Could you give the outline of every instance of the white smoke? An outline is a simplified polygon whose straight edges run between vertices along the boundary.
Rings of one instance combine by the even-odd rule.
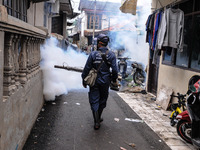
[[[128,28],[130,28],[130,31],[123,31],[115,33],[113,39],[114,39],[111,44],[112,45],[117,49],[116,47],[119,46],[119,50],[121,46],[124,46],[125,50],[124,57],[130,57],[132,61],[136,61],[146,66],[148,62],[148,56],[149,50],[148,45],[146,42],[146,36],[145,27],[146,21],[151,12],[151,0],[138,0],[137,3],[137,12],[135,16],[130,14],[119,13],[117,19],[113,19],[111,23],[111,25],[115,24],[119,24],[119,25],[128,23],[129,22]],[[111,34],[111,40],[112,38],[112,32]]]
[[[87,57],[85,54],[78,52],[74,50],[70,47],[69,46],[67,50],[64,50],[58,47],[58,40],[55,38],[51,37],[50,39],[46,40],[45,44],[41,47],[41,54],[42,60],[40,65],[43,72],[43,82],[44,84],[43,93],[45,97],[45,100],[49,101],[50,100],[55,100],[55,97],[60,95],[63,94],[67,94],[69,90],[82,88],[82,84],[81,73],[64,70],[62,69],[54,68],[54,65],[61,65],[59,66],[67,65],[75,67],[84,67],[84,65],[87,59]]]

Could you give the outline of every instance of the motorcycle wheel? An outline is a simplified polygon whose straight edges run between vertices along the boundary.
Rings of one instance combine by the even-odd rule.
[[[136,71],[133,75],[133,79],[136,84],[141,85],[143,82],[144,84],[145,79],[144,75],[143,75],[138,71]]]
[[[177,132],[180,137],[188,143],[192,144],[191,137],[191,123],[185,120],[179,120],[177,124]]]

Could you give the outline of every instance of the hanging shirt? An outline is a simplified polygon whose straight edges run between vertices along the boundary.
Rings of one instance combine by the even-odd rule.
[[[174,9],[170,8],[166,10],[165,10],[162,18],[160,31],[159,31],[158,35],[157,48],[160,49],[163,47],[161,46],[168,46],[173,48],[177,48],[181,53],[183,50],[183,40],[184,18],[184,13],[183,11],[179,9]]]
[[[152,38],[151,41],[152,39],[151,44],[152,42],[151,47],[152,51],[153,49],[153,42],[155,35],[156,21],[157,23],[158,11],[155,15],[154,22],[154,26],[153,31]]]
[[[156,43],[157,41],[157,36],[160,24],[160,23],[162,16],[163,12],[161,11],[160,11],[157,16],[157,19],[155,25],[155,31],[153,41],[152,49],[155,50]]]
[[[149,16],[146,22],[146,33],[147,31],[146,36],[146,43],[150,43],[149,42],[148,38],[150,33],[149,26],[152,15],[149,15]]]
[[[148,37],[149,44],[150,48],[152,44],[152,38],[153,34],[154,24],[155,12],[154,15],[153,13],[149,23],[149,31],[150,33]]]

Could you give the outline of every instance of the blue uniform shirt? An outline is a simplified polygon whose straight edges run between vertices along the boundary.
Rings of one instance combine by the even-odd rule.
[[[118,73],[116,61],[116,57],[114,53],[115,52],[109,51],[107,55],[106,54],[107,63],[108,63],[107,65],[104,61],[103,63],[99,70],[96,81],[96,83],[101,84],[110,84],[110,81],[116,81],[116,80],[118,77]],[[97,70],[99,65],[100,65],[102,59],[101,54],[102,53],[104,53],[105,54],[108,49],[106,47],[102,47],[97,50],[99,51],[95,51],[91,52],[88,58],[83,71],[82,75],[82,79],[84,79],[88,74],[91,69],[94,68]],[[110,66],[112,70],[112,75],[111,77]]]

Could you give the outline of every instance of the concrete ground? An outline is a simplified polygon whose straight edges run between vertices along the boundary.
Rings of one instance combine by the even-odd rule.
[[[56,101],[50,102],[46,102],[39,115],[36,122],[32,129],[31,133],[24,146],[23,150],[92,150],[159,150],[168,150],[170,149],[163,140],[144,123],[141,119],[120,97],[117,93],[111,91],[109,96],[107,106],[103,113],[104,120],[101,124],[101,128],[97,131],[93,129],[93,119],[88,100],[88,94],[87,90],[79,90],[77,91],[70,91],[67,95],[63,95],[56,98]],[[130,121],[128,118],[135,119]]]
[[[181,139],[178,135],[176,131],[176,126],[172,127],[171,125],[170,127],[170,122],[169,117],[171,113],[171,111],[166,111],[161,108],[152,100],[151,99],[153,96],[149,94],[145,94],[129,92],[118,92],[118,95],[131,107],[133,111],[137,113],[142,119],[163,141],[173,150],[195,150],[195,149],[192,145],[187,143]]]

